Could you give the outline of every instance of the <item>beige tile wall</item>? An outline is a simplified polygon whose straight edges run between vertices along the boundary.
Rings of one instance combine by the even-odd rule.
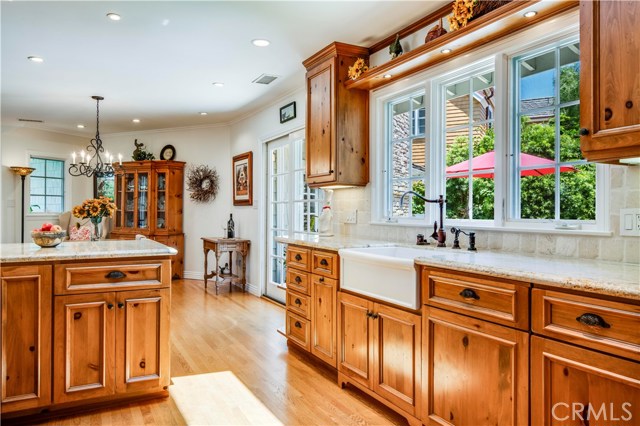
[[[575,236],[551,234],[476,231],[476,246],[480,249],[494,249],[515,252],[554,255],[578,258],[618,261],[640,263],[640,237],[619,236],[619,209],[624,208],[640,208],[640,166],[610,166],[610,225],[613,236]],[[426,234],[424,227],[410,227],[387,225],[371,225],[371,205],[370,186],[363,188],[336,190],[333,197],[334,232],[355,237],[377,239],[393,242],[412,243],[418,233]],[[347,212],[358,209],[357,224],[344,224]],[[467,239],[463,235],[461,241],[462,248],[466,247]],[[453,237],[448,233],[447,240],[449,247]]]

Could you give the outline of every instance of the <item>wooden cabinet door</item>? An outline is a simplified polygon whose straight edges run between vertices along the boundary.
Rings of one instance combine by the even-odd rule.
[[[531,361],[531,425],[538,425],[608,425],[625,426],[638,425],[640,413],[640,364],[615,357],[534,336],[532,340]]]
[[[52,273],[51,266],[21,266],[17,267],[1,267],[1,301],[2,325],[1,329],[2,353],[2,413],[43,406],[51,405],[51,315],[52,293]]]
[[[115,334],[115,293],[86,294],[54,297],[54,402],[59,403],[112,395],[115,390],[114,375],[115,371],[114,356]]]
[[[336,311],[337,281],[333,279],[324,277],[317,275],[312,275],[311,282],[311,292],[312,296],[311,313],[311,353],[336,368]]]
[[[339,303],[339,344],[338,365],[339,371],[355,381],[369,388],[371,387],[371,369],[373,361],[372,329],[370,317],[372,310],[372,303],[364,299],[341,292],[338,297]]]
[[[608,161],[628,157],[640,156],[640,79],[638,71],[640,67],[640,31],[638,31],[638,16],[640,16],[640,1],[608,1],[590,0],[581,2],[580,19],[581,56],[580,93],[581,127],[589,133],[581,137],[581,147],[586,158],[593,161]]]
[[[117,310],[116,308],[116,387],[118,393],[155,389],[160,390],[169,384],[169,357],[170,353],[169,330],[170,288],[156,290],[128,291],[116,293]]]
[[[336,168],[336,152],[334,135],[335,131],[334,112],[335,112],[334,97],[334,59],[332,58],[322,63],[307,72],[307,116],[306,139],[307,171],[307,180],[310,184],[330,182],[335,180],[334,172]]]
[[[406,411],[416,416],[420,414],[416,406],[420,401],[421,337],[421,323],[420,316],[395,308],[380,304],[374,304],[372,318],[374,326],[374,357],[373,388],[374,392]]]
[[[427,425],[501,425],[528,425],[528,369],[529,337],[527,333],[484,321],[425,306],[423,310],[422,391],[424,397],[422,421]]]

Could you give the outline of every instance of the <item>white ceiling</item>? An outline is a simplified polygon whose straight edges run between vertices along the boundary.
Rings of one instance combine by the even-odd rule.
[[[227,123],[272,103],[304,85],[303,60],[333,41],[369,46],[443,5],[444,1],[205,1],[3,1],[1,5],[1,99],[3,125],[20,125],[18,118],[45,120],[44,124],[30,126],[76,134],[95,134],[95,102],[90,97],[97,94],[106,97],[100,104],[100,130],[104,133],[123,132]],[[251,82],[263,72],[278,75],[278,79],[267,87]],[[257,48],[250,43],[254,38],[266,38],[272,42],[268,48]],[[114,22],[105,17],[110,11],[122,15],[122,21]],[[33,63],[26,58],[33,55],[45,58],[43,63]],[[216,81],[225,82],[221,89],[211,85]],[[75,128],[80,122],[87,127],[81,131]],[[132,118],[140,118],[140,124],[132,124]],[[203,110],[208,116],[198,115]]]

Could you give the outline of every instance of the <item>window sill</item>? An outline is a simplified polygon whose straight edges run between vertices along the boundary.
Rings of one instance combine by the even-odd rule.
[[[481,225],[477,224],[463,225],[455,224],[454,226],[463,228],[464,230],[500,232],[511,233],[522,233],[545,234],[557,235],[576,236],[610,237],[614,234],[610,231],[602,231],[578,229],[563,229],[541,228],[511,227],[499,227],[488,225]],[[368,225],[398,227],[404,228],[411,227],[411,228],[422,227],[432,229],[432,225],[404,223],[398,223],[382,221],[371,221]],[[450,226],[445,221],[445,228],[449,228]]]
[[[59,213],[29,213],[24,216],[27,218],[50,219],[57,219],[62,213],[63,212]]]

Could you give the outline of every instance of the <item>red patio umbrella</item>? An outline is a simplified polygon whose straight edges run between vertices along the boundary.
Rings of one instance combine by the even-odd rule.
[[[536,166],[534,169],[521,170],[521,176],[539,176],[547,174],[551,174],[555,172],[554,161],[540,157],[524,153],[520,153],[520,167]],[[494,178],[493,170],[495,166],[495,151],[490,151],[472,159],[472,172],[477,172],[488,171],[485,173],[477,173],[472,176],[476,178]],[[450,175],[456,173],[469,173],[469,160],[468,160],[446,167],[446,175]],[[560,172],[577,171],[573,166],[564,166],[560,167]],[[451,176],[451,178],[463,178],[467,176]]]

